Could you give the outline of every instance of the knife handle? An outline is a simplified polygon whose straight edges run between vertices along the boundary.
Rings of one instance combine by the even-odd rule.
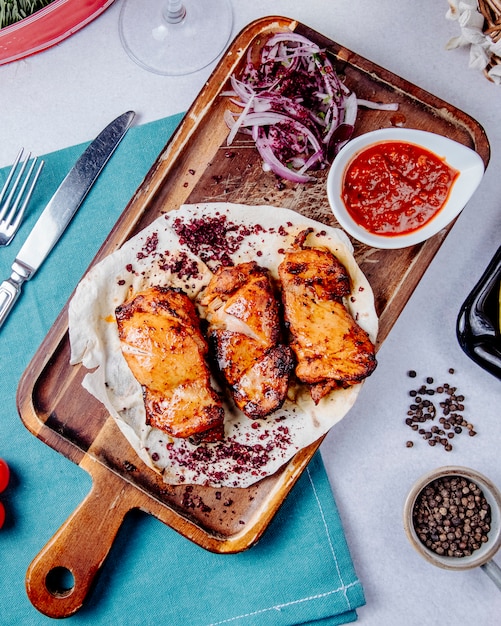
[[[13,272],[10,278],[4,281],[0,286],[0,327],[2,326],[7,317],[14,305],[21,292],[21,287],[26,279],[15,272]]]

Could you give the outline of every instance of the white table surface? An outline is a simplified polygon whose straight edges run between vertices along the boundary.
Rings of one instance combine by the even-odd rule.
[[[403,501],[413,482],[423,473],[440,465],[454,464],[475,467],[501,486],[500,447],[501,443],[500,382],[468,359],[458,346],[454,327],[460,306],[500,245],[501,203],[501,89],[468,65],[468,49],[447,51],[444,44],[459,32],[457,23],[446,20],[447,2],[438,0],[405,1],[399,0],[273,0],[234,0],[234,35],[255,18],[272,14],[293,17],[334,40],[458,107],[479,121],[485,129],[492,148],[491,161],[483,181],[430,266],[379,353],[379,367],[366,384],[357,403],[344,420],[333,428],[321,447],[356,568],[364,586],[367,603],[359,612],[359,623],[365,626],[466,625],[490,626],[501,623],[501,593],[480,569],[457,574],[433,567],[415,553],[405,537],[402,524]],[[40,154],[89,140],[113,118],[127,109],[135,110],[140,124],[188,109],[215,65],[188,76],[172,78],[155,75],[136,66],[122,50],[117,29],[121,0],[117,0],[102,16],[59,45],[27,59],[0,66],[0,166],[10,164],[21,145]],[[475,425],[478,436],[457,438],[452,452],[430,447],[404,424],[411,386],[407,370],[447,382],[449,367],[456,368],[453,380],[465,398],[465,416]],[[416,445],[407,449],[405,442],[412,437]]]

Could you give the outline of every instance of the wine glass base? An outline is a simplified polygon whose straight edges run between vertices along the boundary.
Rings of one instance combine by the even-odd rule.
[[[229,0],[182,0],[187,14],[180,22],[172,24],[166,21],[163,15],[167,0],[125,0],[121,9],[119,21],[119,31],[122,44],[127,53],[139,66],[153,73],[164,75],[186,75],[197,71],[207,66],[220,55],[228,43],[232,31],[233,21],[232,8]]]

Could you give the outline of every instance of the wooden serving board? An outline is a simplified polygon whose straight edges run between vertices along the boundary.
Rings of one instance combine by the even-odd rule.
[[[81,366],[71,366],[66,305],[25,372],[18,387],[18,408],[23,422],[34,435],[88,471],[93,480],[92,491],[31,564],[26,576],[29,599],[42,612],[53,617],[65,617],[79,610],[127,512],[135,508],[145,510],[207,550],[226,554],[250,548],[260,537],[319,446],[321,440],[298,453],[281,471],[245,489],[216,488],[165,485],[159,476],[141,462],[102,405],[80,386],[86,370]],[[239,137],[231,149],[226,146],[227,129],[223,116],[229,100],[220,93],[228,88],[228,78],[243,65],[247,51],[254,41],[282,29],[302,33],[329,51],[339,72],[358,97],[383,102],[399,102],[399,111],[360,110],[355,135],[394,124],[441,133],[476,150],[487,165],[490,155],[489,143],[480,125],[461,111],[293,20],[281,17],[268,17],[252,23],[238,35],[124,211],[93,262],[100,261],[161,214],[185,203],[216,201],[282,206],[328,224],[336,225],[329,208],[325,185],[327,171],[319,172],[317,182],[304,185],[279,183],[273,174],[265,173],[253,144]],[[356,259],[373,287],[380,320],[379,347],[387,335],[450,229],[445,229],[424,244],[402,250],[376,250],[354,242]],[[47,575],[60,566],[72,572],[75,586],[64,594],[48,588]]]

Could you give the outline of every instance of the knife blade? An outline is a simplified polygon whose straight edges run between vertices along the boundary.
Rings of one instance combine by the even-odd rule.
[[[11,268],[11,276],[0,285],[0,327],[2,326],[21,292],[22,285],[33,276],[56,244],[130,126],[135,116],[134,111],[128,111],[117,118],[107,126],[85,150],[66,176],[48,203],[29,234],[14,261]]]

